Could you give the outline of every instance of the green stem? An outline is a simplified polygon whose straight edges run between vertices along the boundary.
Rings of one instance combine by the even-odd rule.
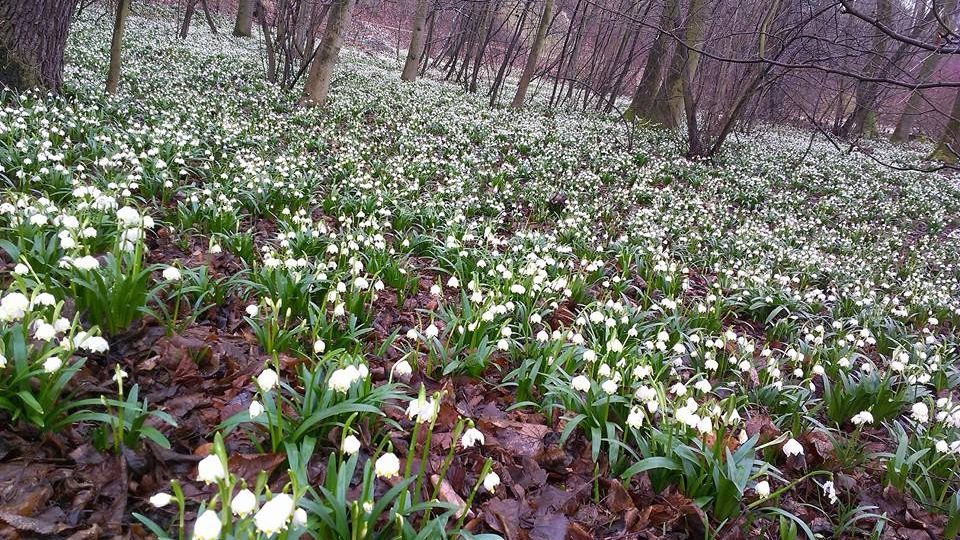
[[[462,525],[471,507],[477,493],[484,480],[491,470],[492,468],[492,458],[487,458],[479,476],[473,488],[469,497],[466,502],[461,515],[458,519],[454,529],[459,536],[462,526]]]

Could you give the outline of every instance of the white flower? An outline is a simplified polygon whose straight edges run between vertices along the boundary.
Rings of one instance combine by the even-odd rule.
[[[63,365],[63,361],[59,358],[54,356],[55,357],[51,357],[44,361],[43,368],[46,373],[51,374],[58,371]]]
[[[226,476],[225,466],[217,454],[210,454],[198,463],[198,473],[197,480],[208,484],[216,482]]]
[[[292,523],[296,526],[302,527],[306,525],[308,517],[306,511],[302,508],[297,508],[294,512],[292,518]]]
[[[78,346],[88,351],[95,353],[102,353],[109,350],[109,345],[105,338],[98,336],[88,336]]]
[[[351,434],[345,437],[341,445],[341,450],[346,454],[351,455],[356,453],[360,450],[361,446],[361,442],[358,438]]]
[[[481,445],[485,444],[485,438],[482,432],[475,428],[471,427],[465,431],[461,439],[462,447],[468,448],[473,447],[477,442]]]
[[[72,261],[73,266],[78,269],[87,271],[95,269],[99,267],[99,261],[95,258],[89,255],[78,258]]]
[[[255,400],[250,403],[248,411],[249,415],[251,419],[259,417],[263,413],[265,409],[261,402]]]
[[[215,540],[219,538],[222,526],[222,524],[216,512],[208,509],[202,514],[198,518],[194,526],[193,540]]]
[[[48,306],[52,306],[56,303],[56,299],[52,294],[44,292],[36,296],[36,297],[31,303],[31,308],[35,305]]]
[[[166,280],[171,281],[179,281],[181,278],[181,273],[177,268],[172,266],[168,266],[162,273],[162,277]]]
[[[158,492],[149,499],[150,504],[157,508],[162,508],[169,504],[172,500],[172,496],[168,493],[162,492]]]
[[[39,340],[49,342],[52,338],[56,336],[56,330],[53,325],[40,321],[36,326],[34,333],[34,337]]]
[[[375,463],[375,471],[377,476],[383,478],[390,478],[398,475],[400,468],[400,462],[396,455],[389,452],[380,456]]]
[[[919,402],[914,404],[911,408],[911,417],[915,419],[918,423],[924,423],[928,422],[929,418],[929,409],[927,405],[923,402]]]
[[[248,489],[243,489],[236,494],[232,499],[230,503],[230,508],[233,514],[241,518],[251,513],[256,509],[257,501],[255,494]]]
[[[804,450],[802,444],[795,439],[791,438],[783,445],[782,450],[787,457],[791,456],[804,455]]]
[[[643,425],[644,419],[644,414],[641,407],[633,407],[630,412],[627,419],[627,424],[631,427],[635,429],[639,429]]]
[[[24,275],[28,273],[29,269],[27,265],[22,263],[18,263],[15,267],[13,273],[17,275]]]
[[[279,383],[279,376],[273,369],[267,368],[260,373],[257,378],[257,384],[262,391],[267,392],[273,389]]]
[[[709,381],[704,379],[701,379],[694,383],[694,388],[703,393],[707,393],[712,390],[712,386]]]
[[[0,355],[0,369],[1,369],[5,368],[7,364],[7,360],[5,356],[1,354]]]
[[[347,393],[352,385],[357,381],[364,378],[362,371],[355,366],[349,365],[347,367],[335,370],[330,376],[328,383],[328,387],[332,390],[343,393]]]
[[[30,306],[30,301],[26,296],[18,292],[12,292],[3,297],[0,301],[0,321],[6,321],[17,320],[23,317]]]
[[[317,339],[313,345],[313,350],[315,354],[321,354],[325,351],[326,345],[323,339]]]
[[[495,472],[491,471],[484,477],[483,481],[483,485],[485,489],[489,492],[493,493],[497,486],[499,486],[501,481],[499,475]]]
[[[406,413],[409,419],[416,419],[417,423],[427,423],[433,421],[439,411],[439,402],[431,398],[429,399],[419,397],[410,401],[407,408]]]
[[[439,333],[437,326],[432,323],[424,330],[424,334],[428,339],[437,337]]]
[[[868,411],[862,411],[858,413],[851,418],[851,422],[855,425],[871,424],[874,422],[874,418],[872,414]]]
[[[53,327],[57,333],[61,333],[65,332],[71,328],[71,323],[67,318],[60,317],[54,322]]]
[[[295,508],[295,504],[293,499],[289,494],[282,493],[276,495],[264,504],[256,514],[254,520],[257,530],[264,534],[269,535],[278,533],[286,528]]]
[[[601,385],[602,390],[608,394],[612,395],[616,393],[618,388],[618,385],[616,381],[612,379],[606,379]]]
[[[621,341],[616,338],[614,338],[607,343],[607,349],[612,352],[621,352],[624,347]]]
[[[770,486],[768,481],[764,480],[765,481],[758,482],[755,487],[755,490],[758,496],[762,498],[765,498],[769,496],[771,491]]]
[[[399,378],[403,379],[407,377],[412,374],[412,368],[408,361],[402,360],[393,365],[393,371]]]
[[[141,222],[141,218],[139,212],[135,209],[129,206],[125,206],[116,211],[116,217],[119,223],[125,227],[139,226]]]
[[[251,304],[246,307],[245,311],[249,317],[256,317],[259,313],[259,308],[256,304]]]
[[[833,481],[827,481],[822,485],[823,492],[829,499],[832,505],[838,503],[838,499]]]
[[[703,434],[708,434],[713,432],[713,428],[711,419],[707,416],[703,416],[705,417],[700,418],[696,426],[698,431]]]
[[[590,381],[586,376],[580,375],[573,378],[571,382],[571,387],[575,390],[583,392],[589,391],[591,386]]]

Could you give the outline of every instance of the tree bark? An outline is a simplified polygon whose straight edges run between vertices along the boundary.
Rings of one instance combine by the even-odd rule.
[[[129,13],[131,0],[119,0],[118,2],[110,49],[110,60],[106,83],[106,93],[111,94],[116,93],[119,83],[121,72],[121,62],[122,40],[126,19]]]
[[[544,7],[525,67],[520,79],[511,107],[515,109],[522,107],[525,99],[529,84],[534,74],[538,64],[539,56],[543,46],[548,28],[551,23],[554,0],[545,0]]]
[[[949,164],[956,164],[958,160],[958,152],[960,152],[960,90],[958,90],[952,107],[950,118],[942,135],[931,157],[933,159],[939,160]]]
[[[494,82],[490,91],[490,106],[492,107],[496,105],[505,79],[509,68],[513,62],[514,54],[520,40],[523,28],[532,0],[524,0],[523,6],[519,16],[516,28],[505,52],[503,60],[495,77]]]
[[[912,133],[917,118],[920,113],[924,98],[922,90],[916,89],[911,92],[894,132],[891,137],[891,142],[900,143],[908,141]],[[941,55],[929,54],[924,59],[920,66],[916,79],[922,82],[927,80],[940,64]],[[957,6],[957,0],[945,0],[941,11],[940,18],[946,24],[952,24],[953,13]],[[939,25],[935,25],[934,32],[940,30]],[[933,9],[937,9],[935,4]]]
[[[326,102],[334,67],[337,61],[342,43],[342,34],[349,25],[352,11],[356,0],[337,0],[331,11],[322,41],[317,56],[311,64],[304,90],[300,103],[305,106],[323,106]]]
[[[239,0],[236,20],[233,35],[239,37],[252,37],[253,4],[253,0]]]
[[[184,39],[187,37],[192,19],[195,12],[195,7],[198,1],[199,0],[187,0],[187,1],[184,13],[184,17],[181,23],[181,28],[179,34],[179,39]]]
[[[671,38],[666,32],[671,31],[676,24],[679,8],[679,0],[666,0],[659,24],[660,31],[650,49],[641,79],[633,96],[630,105],[624,115],[626,119],[630,120],[638,117],[643,118],[647,117],[663,79],[662,74]]]
[[[266,53],[266,77],[268,82],[273,83],[277,83],[277,72],[276,47],[273,38],[271,29],[266,18],[266,13],[262,1],[257,0],[256,9],[256,14],[264,40]]]
[[[426,0],[417,0],[413,21],[411,39],[401,77],[402,81],[414,81],[418,75],[421,56],[424,51],[426,33],[425,30],[428,5]]]
[[[65,46],[71,20],[78,0],[1,0],[0,5],[0,87],[22,90],[37,87],[55,91],[61,88]]]
[[[690,48],[700,46],[707,10],[709,4],[708,0],[692,0],[686,17],[683,42],[677,43],[671,66],[664,84],[660,89],[651,115],[653,120],[669,128],[677,128],[684,113],[684,107],[683,82],[685,77],[692,80],[696,73],[700,57],[700,53]]]
[[[874,135],[876,131],[876,113],[875,109],[877,98],[880,88],[877,82],[859,81],[856,88],[854,110],[841,127],[841,136],[848,137],[855,134]],[[881,32],[877,32],[874,39],[872,55],[865,69],[868,75],[882,77],[883,66],[887,62],[886,53],[887,36]],[[877,0],[877,19],[879,23],[888,27],[891,23],[892,6],[890,0]]]

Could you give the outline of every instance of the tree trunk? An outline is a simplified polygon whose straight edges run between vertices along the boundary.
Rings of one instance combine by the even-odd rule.
[[[509,68],[513,61],[514,53],[519,43],[523,28],[532,0],[524,0],[522,10],[519,16],[515,32],[509,43],[502,62],[499,68],[490,91],[490,107],[495,106],[498,100],[500,90],[501,90]]]
[[[109,67],[106,82],[106,93],[113,94],[117,91],[121,73],[121,63],[122,41],[125,23],[127,17],[129,13],[131,0],[118,0],[116,15],[111,42]]]
[[[195,12],[195,8],[198,0],[187,0],[187,1],[184,13],[184,17],[181,24],[181,28],[179,34],[179,39],[184,39],[187,37],[192,19]]]
[[[671,38],[667,33],[672,30],[676,24],[679,8],[679,0],[666,0],[659,24],[660,31],[650,49],[641,79],[633,96],[630,105],[624,115],[626,119],[630,120],[638,117],[643,118],[647,117],[662,82],[662,74]]]
[[[240,37],[252,37],[253,4],[253,0],[239,0],[236,20],[233,35]]]
[[[880,88],[877,82],[859,81],[856,88],[854,110],[841,127],[840,135],[847,137],[857,134],[871,136],[875,134],[876,128],[876,118],[875,107]],[[881,32],[877,32],[874,41],[872,54],[864,71],[869,76],[882,76],[881,72],[886,61],[886,36]],[[890,0],[877,0],[877,21],[881,24],[889,27],[891,23],[891,16],[892,8]]]
[[[549,108],[553,108],[557,96],[558,90],[562,92],[561,83],[563,79],[563,69],[567,62],[568,48],[571,36],[574,32],[574,24],[577,20],[582,4],[582,0],[577,0],[566,32],[565,33],[557,63],[557,73],[552,86],[551,96],[549,102]]]
[[[20,90],[38,87],[56,91],[61,87],[64,58],[64,50],[70,23],[78,0],[0,0],[0,86]]]
[[[479,44],[479,48],[474,55],[472,72],[467,90],[472,93],[476,93],[478,86],[479,72],[484,56],[486,50],[495,32],[494,27],[494,14],[498,12],[500,4],[499,0],[494,0],[492,4],[488,9],[484,19],[482,30],[483,38]],[[499,28],[495,31],[499,33]]]
[[[425,28],[428,7],[427,0],[417,0],[412,27],[412,34],[404,66],[401,75],[401,79],[405,81],[414,81],[419,71],[420,60],[424,50],[426,33]]]
[[[301,105],[310,106],[323,106],[326,102],[334,67],[337,61],[342,43],[342,34],[349,25],[352,11],[356,0],[336,0],[336,4],[332,8],[322,41],[317,56],[311,64],[303,94],[300,101]]]
[[[924,98],[922,90],[916,89],[911,92],[891,139],[892,143],[900,143],[908,141],[912,133],[917,118],[920,113]],[[939,65],[941,56],[936,54],[929,54],[922,62],[917,75],[917,80],[922,82],[927,80],[933,73]],[[949,25],[952,24],[953,13],[957,6],[957,0],[947,0],[943,5],[940,15],[940,20]],[[934,37],[940,28],[939,24],[934,27]],[[935,4],[933,9],[937,9]]]
[[[570,101],[576,88],[576,84],[579,73],[579,63],[580,53],[585,37],[585,24],[591,20],[590,18],[592,5],[588,2],[585,7],[581,21],[577,31],[570,56],[564,75],[564,83],[567,87],[567,91],[566,96],[563,101],[568,102]],[[561,93],[564,87],[561,86]]]
[[[511,107],[516,109],[522,107],[525,99],[529,84],[535,72],[539,60],[539,56],[544,43],[548,27],[551,22],[554,0],[545,0],[544,7],[525,67],[520,79]]]
[[[692,0],[684,25],[684,38],[682,43],[677,43],[674,55],[666,81],[658,93],[652,115],[653,120],[669,128],[677,127],[684,113],[683,106],[683,81],[685,76],[692,80],[696,73],[700,57],[700,53],[691,48],[700,46],[709,1],[705,0]]]
[[[428,17],[427,29],[424,49],[421,55],[421,60],[419,68],[419,74],[425,74],[428,67],[435,26],[437,15],[436,11],[432,11]]]
[[[200,2],[204,12],[205,19],[209,27],[212,34],[216,34],[218,33],[216,25],[210,13],[209,7],[206,0],[200,0]]]
[[[960,90],[958,90],[953,104],[950,117],[943,134],[937,145],[930,159],[940,160],[949,164],[956,164],[958,160],[958,152],[960,152]]]
[[[264,40],[266,53],[266,77],[269,83],[277,83],[277,71],[276,48],[272,35],[272,31],[266,19],[266,13],[262,1],[257,0],[256,9],[257,18],[259,23]]]

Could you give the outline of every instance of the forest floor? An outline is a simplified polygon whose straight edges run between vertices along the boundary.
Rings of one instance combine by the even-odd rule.
[[[338,504],[315,488],[350,466],[342,501],[389,498],[397,477],[375,480],[373,495],[362,493],[363,465],[390,451],[400,457],[404,477],[425,473],[428,487],[412,496],[440,500],[436,518],[394,507],[415,528],[436,539],[455,529],[460,504],[472,500],[463,531],[515,540],[614,538],[944,538],[960,523],[960,420],[957,327],[960,313],[960,187],[943,176],[890,170],[877,162],[914,163],[926,149],[875,144],[871,154],[844,154],[800,131],[773,127],[736,137],[714,162],[689,162],[673,135],[594,113],[490,110],[484,98],[431,78],[401,84],[395,59],[345,49],[325,109],[296,108],[296,95],[265,83],[255,43],[200,30],[181,43],[171,38],[170,23],[131,18],[119,97],[102,96],[108,41],[106,22],[78,21],[72,30],[63,96],[11,95],[0,113],[0,241],[4,295],[52,293],[56,307],[32,300],[26,316],[0,312],[0,447],[0,538],[148,538],[160,528],[177,538],[177,508],[149,503],[174,480],[182,486],[188,532],[202,502],[213,508],[220,485],[198,481],[198,465],[223,433],[228,471],[260,496],[293,490],[309,518],[301,528],[319,538],[341,538],[319,517]],[[159,436],[122,423],[135,437],[118,442],[116,424],[92,414],[61,422],[70,413],[164,412],[145,421]],[[75,337],[78,326],[106,337],[109,351],[82,350]],[[39,331],[60,316],[72,324],[60,346]],[[124,400],[136,384],[144,409],[96,401],[118,397],[117,368]],[[468,445],[460,437],[471,425],[483,434],[482,444]],[[256,382],[266,368],[279,373],[280,387]],[[47,400],[53,379],[69,372],[64,389]],[[342,451],[348,433],[360,440],[358,453]],[[491,469],[501,483],[481,488]],[[17,378],[21,357],[31,376]],[[36,395],[42,415],[23,394]],[[64,367],[46,363],[60,354]]]

